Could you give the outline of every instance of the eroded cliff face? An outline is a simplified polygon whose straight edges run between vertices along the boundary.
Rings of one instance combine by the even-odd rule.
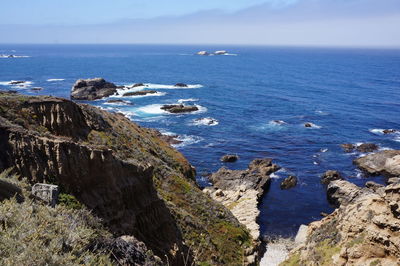
[[[194,180],[195,173],[193,168],[181,154],[157,137],[157,132],[136,125],[120,114],[112,114],[89,105],[76,104],[68,100],[51,97],[29,97],[16,94],[0,93],[0,170],[12,167],[22,176],[26,177],[32,182],[46,182],[59,184],[64,192],[72,194],[80,201],[94,211],[116,235],[132,235],[141,241],[157,255],[175,265],[182,265],[193,260],[214,264],[240,265],[243,261],[245,250],[251,248],[253,243],[248,232],[225,207],[209,198],[196,187]]]
[[[305,243],[291,252],[289,259],[280,265],[400,265],[400,183],[372,189],[358,187],[346,181],[340,180],[332,182],[329,186],[336,189],[330,197],[345,199],[336,201],[341,206],[331,214],[320,221],[311,223],[308,229],[307,238]]]

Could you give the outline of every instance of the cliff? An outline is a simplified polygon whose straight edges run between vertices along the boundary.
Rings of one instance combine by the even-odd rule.
[[[280,265],[400,265],[400,259],[400,183],[393,183],[385,187],[377,185],[369,188],[362,188],[343,180],[332,181],[328,186],[328,199],[339,206],[334,212],[320,221],[314,222],[309,225],[305,243],[293,250],[288,259]]]
[[[159,257],[170,264],[181,265],[194,260],[198,263],[218,265],[241,265],[245,259],[246,251],[252,248],[253,242],[248,232],[225,207],[209,198],[196,185],[194,180],[195,170],[182,155],[158,137],[155,131],[138,126],[120,114],[113,114],[89,105],[77,104],[68,100],[47,96],[31,97],[10,93],[0,93],[0,171],[13,166],[17,173],[33,182],[57,183],[64,193],[72,194],[98,216],[115,236],[131,235],[141,241]]]

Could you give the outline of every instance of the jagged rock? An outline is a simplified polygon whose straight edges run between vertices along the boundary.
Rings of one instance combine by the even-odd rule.
[[[184,83],[178,83],[173,86],[177,87],[188,87],[188,85]]]
[[[239,158],[239,156],[234,154],[229,154],[222,156],[220,159],[221,162],[236,162]]]
[[[259,226],[256,222],[259,212],[257,205],[259,200],[262,196],[269,185],[271,181],[269,174],[279,170],[279,166],[272,163],[272,159],[264,158],[266,159],[256,159],[251,162],[247,170],[230,170],[223,167],[209,177],[209,180],[213,183],[213,187],[206,187],[203,191],[211,195],[211,197],[220,202],[231,210],[234,216],[249,229],[254,239],[258,239],[260,234],[259,230]]]
[[[143,86],[147,86],[143,83],[136,83],[132,85],[131,88],[139,87]]]
[[[12,81],[8,83],[11,85],[17,85],[25,83],[27,81]]]
[[[171,105],[165,105],[161,107],[161,109],[167,111],[171,113],[182,113],[198,111],[199,110],[197,106],[186,106],[182,104],[175,104]]]
[[[143,91],[128,92],[123,94],[123,96],[143,96],[149,94],[154,94],[158,92],[154,90],[141,90]]]
[[[366,187],[373,190],[374,191],[376,191],[381,188],[385,186],[382,185],[372,181],[368,181],[367,183],[366,181],[365,187]]]
[[[363,190],[359,187],[354,184],[344,180],[338,180],[330,182],[327,188],[327,196],[329,203],[337,207],[344,204],[345,205],[351,202],[355,197],[359,196],[359,194],[364,192],[367,190]]]
[[[321,183],[324,184],[328,184],[332,181],[336,180],[340,180],[344,178],[342,176],[338,171],[334,170],[328,170],[322,175],[321,179]]]
[[[77,80],[72,88],[71,93],[71,99],[80,100],[94,100],[103,98],[115,94],[117,90],[117,86],[114,84],[106,81],[102,78],[95,78],[93,79],[88,79],[84,80],[84,79]]]
[[[351,152],[357,147],[353,144],[349,143],[345,144],[342,144],[340,145],[343,149],[345,152]]]
[[[400,176],[400,150],[385,150],[375,153],[371,154],[355,159],[354,162],[360,169],[372,175],[379,175],[381,174],[389,176]]]
[[[379,146],[373,143],[364,143],[356,147],[357,151],[364,153],[367,153],[375,151],[379,149]]]
[[[399,132],[397,131],[399,130],[391,129],[386,129],[382,131],[384,132],[382,133],[387,134],[391,134]]]
[[[286,178],[281,182],[280,187],[283,190],[289,189],[295,187],[297,184],[297,177],[293,176],[290,176]]]
[[[393,178],[389,178],[387,181],[387,183],[388,185],[393,184],[400,184],[400,177],[391,177]]]
[[[58,199],[59,189],[57,185],[46,184],[36,183],[36,184],[32,186],[32,195],[33,195],[39,198],[45,202],[49,205],[53,207],[55,207],[56,204]]]
[[[157,130],[154,130],[155,133],[158,137],[166,142],[171,145],[175,145],[184,142],[178,139],[180,137],[177,135],[167,135],[163,134]]]
[[[339,180],[331,182],[330,186],[335,186],[339,189],[346,190],[346,200],[342,201],[339,208],[331,214],[319,221],[311,223],[307,232],[306,242],[292,251],[287,260],[280,265],[400,265],[400,210],[399,206],[400,198],[400,184],[387,186],[379,189],[379,192],[375,192],[369,189],[358,187],[346,181]]]

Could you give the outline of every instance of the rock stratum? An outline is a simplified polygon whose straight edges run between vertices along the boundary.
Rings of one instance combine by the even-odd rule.
[[[334,180],[328,186],[328,199],[338,207],[334,212],[320,221],[314,222],[309,225],[305,243],[294,249],[287,260],[280,264],[283,265],[400,265],[400,183],[393,183],[387,186],[372,186],[372,188],[362,188],[343,180]]]
[[[242,226],[227,208],[208,197],[195,185],[195,170],[182,155],[158,137],[154,130],[143,128],[133,123],[121,114],[109,113],[93,106],[75,103],[66,99],[44,96],[33,97],[1,92],[0,97],[0,171],[12,167],[20,176],[25,177],[32,183],[39,182],[55,183],[59,185],[63,193],[71,194],[75,197],[103,221],[104,225],[113,233],[114,237],[132,236],[142,242],[156,255],[171,265],[189,265],[193,262],[214,265],[241,265],[255,244],[248,230]]]

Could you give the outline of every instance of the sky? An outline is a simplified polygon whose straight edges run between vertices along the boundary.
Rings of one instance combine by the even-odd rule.
[[[137,43],[170,44],[281,45],[290,46],[345,46],[368,47],[400,47],[400,0],[201,0],[72,0],[0,0],[2,12],[0,18],[0,43]]]

